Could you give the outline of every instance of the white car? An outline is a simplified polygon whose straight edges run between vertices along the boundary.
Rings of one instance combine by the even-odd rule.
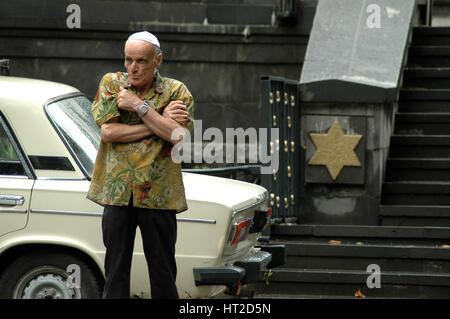
[[[99,298],[103,287],[105,250],[101,232],[102,207],[86,199],[101,132],[90,114],[91,103],[78,89],[59,83],[0,75],[0,298]],[[266,189],[257,185],[211,176],[183,173],[183,177],[189,209],[178,215],[178,236],[176,248],[176,257],[178,269],[177,284],[180,298],[206,298],[222,293],[227,286],[236,293],[241,285],[259,280],[269,262],[271,267],[284,263],[284,246],[254,248],[258,237],[269,222],[271,210],[267,207],[268,197]],[[150,298],[147,266],[138,229],[132,266],[131,297]]]

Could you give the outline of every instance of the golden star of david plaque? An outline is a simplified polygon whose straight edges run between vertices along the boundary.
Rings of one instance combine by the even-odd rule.
[[[312,157],[308,164],[311,165],[323,165],[327,167],[328,171],[334,181],[338,177],[344,167],[347,166],[361,167],[361,164],[354,151],[363,136],[361,135],[351,135],[345,134],[337,120],[336,120],[326,134],[312,133],[309,134],[317,150]]]

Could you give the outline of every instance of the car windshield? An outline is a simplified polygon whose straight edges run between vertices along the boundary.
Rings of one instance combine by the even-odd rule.
[[[70,148],[71,152],[88,177],[91,178],[99,144],[101,138],[100,129],[95,122],[91,113],[91,103],[85,96],[76,96],[63,99],[50,103],[46,106],[46,110],[49,117],[59,132],[67,146]]]

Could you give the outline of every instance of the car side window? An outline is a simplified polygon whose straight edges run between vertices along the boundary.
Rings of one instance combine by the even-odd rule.
[[[12,137],[7,128],[2,118],[0,116],[0,175],[7,175],[22,176],[26,175],[26,173],[13,142]]]

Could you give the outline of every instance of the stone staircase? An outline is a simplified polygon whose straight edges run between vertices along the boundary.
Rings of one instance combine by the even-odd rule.
[[[354,295],[367,298],[450,298],[450,28],[432,28],[420,27],[414,29],[407,64],[404,71],[403,84],[399,98],[399,107],[395,117],[395,129],[392,138],[382,191],[382,204],[380,208],[380,222],[379,226],[343,225],[273,225],[271,231],[271,242],[286,244],[287,263],[281,267],[273,269],[267,281],[255,284],[255,297],[266,298],[358,298]],[[369,288],[367,281],[372,272],[367,270],[369,265],[378,265],[381,288]]]
[[[324,225],[277,225],[272,227],[272,239],[274,243],[282,243],[286,245],[287,263],[281,267],[274,268],[267,281],[258,282],[255,286],[254,298],[359,298],[354,295],[360,293],[359,297],[372,298],[450,298],[450,248],[445,247],[450,243],[450,232],[448,228],[441,227],[371,226]],[[370,277],[373,273],[367,268],[371,265],[377,265],[380,270],[379,278],[380,288],[369,288],[367,281],[374,283]]]
[[[408,62],[404,72],[403,87],[400,92],[398,112],[395,116],[395,131],[391,139],[390,154],[387,163],[385,182],[383,186],[382,203],[380,215],[381,225],[390,226],[427,226],[450,227],[450,28],[432,28],[420,27],[414,29],[412,43],[409,49]]]

